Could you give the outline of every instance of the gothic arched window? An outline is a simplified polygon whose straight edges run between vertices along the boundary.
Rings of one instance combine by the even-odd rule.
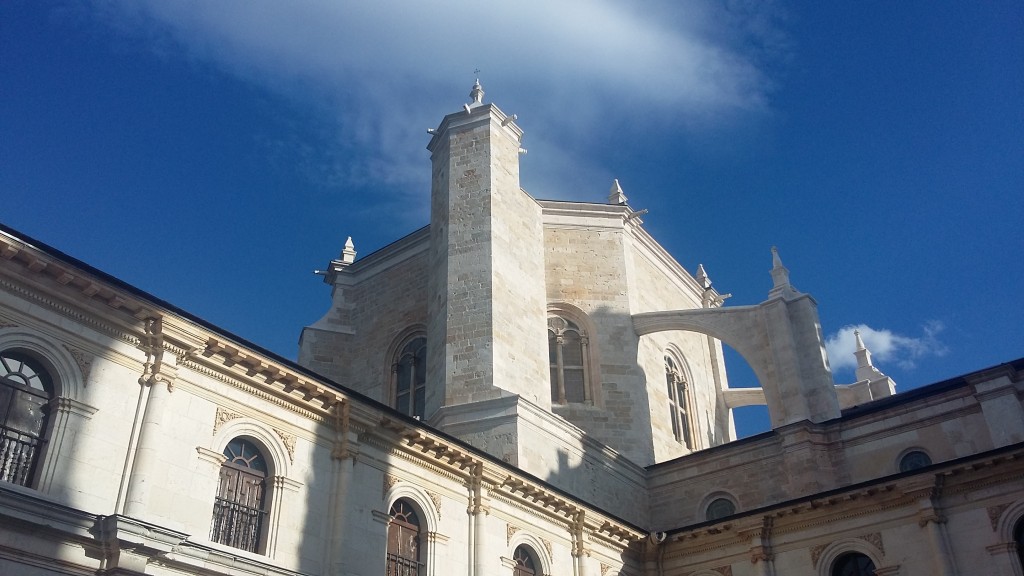
[[[45,439],[50,401],[53,395],[53,383],[47,371],[33,357],[14,351],[0,352],[0,480],[24,486],[31,486],[34,481],[35,472]]]
[[[423,418],[425,414],[426,368],[426,337],[419,336],[411,340],[402,347],[393,365],[393,390],[394,408],[406,415]]]
[[[670,416],[673,432],[677,441],[684,443],[687,448],[693,449],[689,417],[688,383],[676,363],[671,356],[666,355],[664,359],[665,364],[667,391],[669,402]]]
[[[386,576],[419,576],[425,573],[424,569],[425,559],[421,551],[421,526],[417,513],[410,503],[404,499],[399,499],[392,506],[389,512],[391,518],[387,531]]]
[[[587,371],[588,357],[588,337],[578,324],[561,316],[550,316],[548,320],[548,333],[551,397],[552,404],[583,403],[592,403],[589,387],[589,375]]]
[[[518,545],[513,554],[514,567],[513,576],[534,576],[538,574],[537,563],[534,558],[533,552],[527,545]]]
[[[871,559],[864,554],[853,552],[841,555],[834,563],[831,572],[831,576],[874,576],[875,566]]]
[[[218,490],[215,502],[210,539],[218,543],[252,552],[261,552],[263,521],[267,511],[266,480],[268,472],[266,461],[261,451],[251,442],[242,438],[234,438],[225,448],[223,454],[226,459],[220,469]]]

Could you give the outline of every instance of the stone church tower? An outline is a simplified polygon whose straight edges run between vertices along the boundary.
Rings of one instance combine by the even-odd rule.
[[[323,274],[333,297],[326,315],[302,331],[298,364],[273,354],[20,233],[0,227],[0,574],[301,575],[572,574],[583,576],[838,575],[1022,574],[1024,542],[1024,358],[895,395],[895,383],[877,368],[858,333],[856,383],[835,386],[825,351],[815,299],[794,287],[777,251],[772,254],[772,287],[760,305],[725,307],[702,265],[692,275],[649,235],[616,181],[605,202],[535,200],[518,185],[521,131],[514,120],[484,98],[478,82],[469,103],[431,130],[431,223],[359,260],[351,238]],[[767,404],[773,430],[732,444],[731,408]],[[749,362],[763,388],[729,389],[720,344],[726,341]]]
[[[701,281],[685,270],[644,230],[640,212],[633,211],[616,180],[606,202],[537,201],[519,186],[519,159],[523,134],[514,117],[483,99],[484,91],[477,81],[464,108],[446,116],[431,133],[431,220],[429,226],[357,261],[350,242],[324,274],[333,291],[333,306],[321,320],[304,329],[300,344],[300,363],[430,424],[535,475],[600,500],[624,491],[640,493],[643,466],[727,441],[734,435],[722,392],[727,387],[720,343],[704,333],[675,331],[640,336],[632,319],[636,313],[718,307],[722,301],[701,268]],[[616,486],[592,486],[594,468],[616,468]],[[421,347],[422,357],[402,352],[412,345]]]
[[[478,81],[471,94],[473,101],[464,110],[445,116],[429,143],[432,167],[430,245],[430,279],[428,289],[428,373],[427,412],[432,413],[443,406],[466,404],[516,394],[547,408],[548,361],[546,343],[546,305],[544,289],[543,232],[540,206],[519,187],[519,159],[522,130],[494,104],[482,104],[483,91]]]

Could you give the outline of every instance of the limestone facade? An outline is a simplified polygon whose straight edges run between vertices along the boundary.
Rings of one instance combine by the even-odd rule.
[[[1024,575],[1020,551],[1024,516],[1024,359],[899,394],[860,344],[856,383],[836,386],[827,365],[814,298],[794,288],[777,252],[773,257],[773,288],[759,306],[727,307],[701,267],[692,275],[650,236],[616,182],[606,203],[536,201],[518,186],[521,128],[474,87],[472,103],[445,118],[430,138],[433,178],[430,225],[360,259],[351,240],[323,273],[333,300],[324,318],[302,330],[298,363],[276,356],[13,230],[0,229],[0,427],[0,574],[167,574],[239,575],[504,574],[663,576],[834,575],[851,558],[880,575]],[[735,441],[730,409],[752,403],[770,407],[772,431]],[[722,358],[723,340],[747,357],[763,387],[730,390]]]

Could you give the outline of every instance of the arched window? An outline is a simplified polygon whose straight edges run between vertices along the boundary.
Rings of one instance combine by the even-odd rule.
[[[1024,517],[1018,521],[1014,531],[1014,541],[1016,544],[1018,559],[1021,568],[1024,569]]]
[[[226,458],[220,469],[218,492],[216,496],[210,538],[214,542],[253,552],[261,552],[263,520],[266,515],[266,479],[268,471],[264,456],[254,443],[242,438],[234,438],[225,448],[223,454]]]
[[[47,371],[32,357],[16,351],[6,351],[0,354],[0,480],[28,487],[32,485],[46,433],[50,399],[53,395],[53,383]]]
[[[535,560],[533,551],[527,545],[518,545],[513,554],[514,567],[513,576],[534,576],[538,574],[537,566],[538,564]]]
[[[834,562],[831,572],[831,576],[874,576],[875,566],[871,559],[862,553],[851,552],[842,555]]]
[[[925,452],[918,450],[915,450],[908,452],[900,459],[899,466],[900,473],[918,469],[923,468],[932,464],[930,457]]]
[[[424,567],[425,563],[421,551],[420,520],[410,502],[404,499],[399,499],[393,504],[389,513],[391,519],[388,526],[387,537],[386,576],[419,576],[425,573]]]
[[[423,418],[425,413],[426,369],[426,337],[419,336],[411,340],[402,347],[393,365],[394,395],[394,407],[406,415]]]
[[[735,504],[727,498],[720,497],[713,500],[708,506],[706,510],[706,520],[715,520],[735,514],[736,510]]]
[[[676,363],[671,356],[665,355],[665,364],[667,391],[669,400],[670,418],[674,435],[677,441],[684,443],[687,448],[693,449],[688,414],[689,407],[688,394],[688,384]]]
[[[561,316],[550,316],[548,320],[548,336],[551,392],[552,404],[583,403],[591,403],[587,366],[588,362],[588,337],[578,324]]]

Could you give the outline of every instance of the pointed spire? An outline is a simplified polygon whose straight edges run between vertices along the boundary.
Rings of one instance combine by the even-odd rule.
[[[771,250],[772,254],[773,266],[771,270],[771,274],[773,281],[773,292],[790,287],[789,272],[787,268],[782,264],[781,259],[778,253],[777,247],[772,246]]]
[[[855,370],[855,375],[858,381],[869,380],[876,380],[885,376],[872,364],[871,354],[864,343],[859,330],[854,331],[856,347],[854,354],[857,360],[857,366]]]
[[[697,270],[696,279],[699,285],[705,290],[710,289],[712,284],[702,264],[699,264]]]
[[[346,241],[343,250],[340,255],[341,261],[347,264],[351,264],[354,260],[356,256],[356,252],[354,248],[354,244],[351,236],[349,236]]]
[[[626,204],[627,199],[617,179],[614,179],[609,192],[608,201],[609,204],[622,205]]]
[[[484,92],[478,78],[475,82],[470,93],[470,97],[472,101],[468,106],[472,108],[482,105],[483,95],[484,97]]]

